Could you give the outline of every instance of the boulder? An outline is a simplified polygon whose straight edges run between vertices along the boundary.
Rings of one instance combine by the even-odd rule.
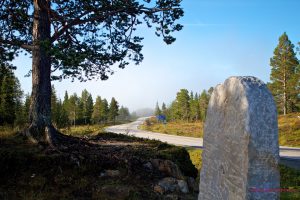
[[[220,200],[233,199],[237,200],[254,199],[270,199],[274,200],[279,199],[280,177],[278,168],[279,156],[277,113],[276,107],[272,95],[265,84],[255,77],[230,77],[221,85],[215,87],[209,102],[204,130],[204,147],[202,155],[202,167],[200,177],[200,192],[198,198],[200,200]],[[269,191],[267,192],[257,192],[259,191]]]
[[[164,178],[158,182],[158,186],[160,186],[163,190],[165,192],[174,192],[177,188],[177,180],[175,178],[171,177],[168,177]]]
[[[184,178],[178,166],[171,161],[170,160],[156,159],[151,159],[151,163],[154,168],[167,175],[178,179],[182,179]]]
[[[177,183],[179,190],[183,193],[189,193],[189,190],[187,182],[184,180],[178,180]]]

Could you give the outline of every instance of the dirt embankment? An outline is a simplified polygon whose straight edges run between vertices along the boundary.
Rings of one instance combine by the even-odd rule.
[[[90,199],[197,199],[197,184],[194,180],[197,175],[197,170],[191,162],[187,151],[183,148],[173,146],[156,141],[150,140],[140,139],[132,137],[107,133],[84,139],[80,139],[75,143],[69,143],[59,150],[39,145],[32,144],[21,136],[16,135],[0,139],[0,199]]]

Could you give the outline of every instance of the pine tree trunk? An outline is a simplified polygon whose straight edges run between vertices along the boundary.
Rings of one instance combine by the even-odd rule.
[[[35,49],[32,52],[32,93],[31,100],[30,111],[29,115],[31,124],[27,132],[27,136],[30,136],[30,138],[38,142],[49,142],[49,131],[46,131],[46,126],[52,130],[51,119],[51,82],[50,78],[51,68],[51,60],[50,55],[46,52],[50,44],[49,42],[51,30],[50,29],[50,22],[48,13],[50,6],[47,0],[34,0],[34,8],[33,31],[33,44],[35,45]]]

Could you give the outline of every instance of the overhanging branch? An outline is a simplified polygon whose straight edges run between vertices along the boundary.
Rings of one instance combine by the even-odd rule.
[[[93,11],[84,12],[83,14],[77,17],[71,21],[66,23],[62,28],[54,33],[51,38],[51,43],[55,42],[58,38],[62,35],[70,28],[77,25],[83,24],[94,21],[102,21],[106,19],[110,16],[114,15],[121,12],[128,11],[129,8],[124,8],[109,12],[104,15],[100,15],[93,17],[92,17],[85,19],[80,19],[84,16],[88,14]],[[145,13],[146,14],[151,14],[164,11],[169,11],[179,9],[177,8],[148,8],[144,7],[139,10]]]
[[[23,43],[19,41],[10,40],[6,40],[0,39],[0,44],[4,44],[9,45],[16,46],[24,49],[30,51],[34,50],[35,46],[33,45]]]

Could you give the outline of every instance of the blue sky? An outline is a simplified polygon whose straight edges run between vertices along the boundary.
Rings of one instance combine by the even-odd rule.
[[[175,98],[177,92],[182,88],[198,92],[220,83],[230,76],[240,75],[249,75],[258,77],[265,82],[269,81],[270,70],[269,61],[278,42],[279,36],[286,32],[296,47],[300,41],[300,30],[299,26],[300,14],[299,10],[300,0],[183,0],[185,15],[180,22],[185,26],[183,30],[175,34],[177,41],[171,45],[167,45],[159,38],[155,36],[154,31],[141,27],[137,32],[144,37],[144,45],[143,52],[145,60],[139,65],[130,64],[126,69],[116,69],[115,74],[106,81],[91,81],[84,83],[70,81],[54,82],[58,95],[62,98],[66,89],[71,94],[75,92],[79,95],[84,88],[93,94],[94,99],[97,95],[109,99],[114,96],[122,105],[129,107],[131,111],[140,108],[153,108],[158,100],[161,105],[162,101],[168,104]],[[31,91],[31,78],[24,78],[24,75],[31,69],[31,60],[21,56],[13,62],[18,66],[16,73],[21,82],[22,88],[26,93]]]

